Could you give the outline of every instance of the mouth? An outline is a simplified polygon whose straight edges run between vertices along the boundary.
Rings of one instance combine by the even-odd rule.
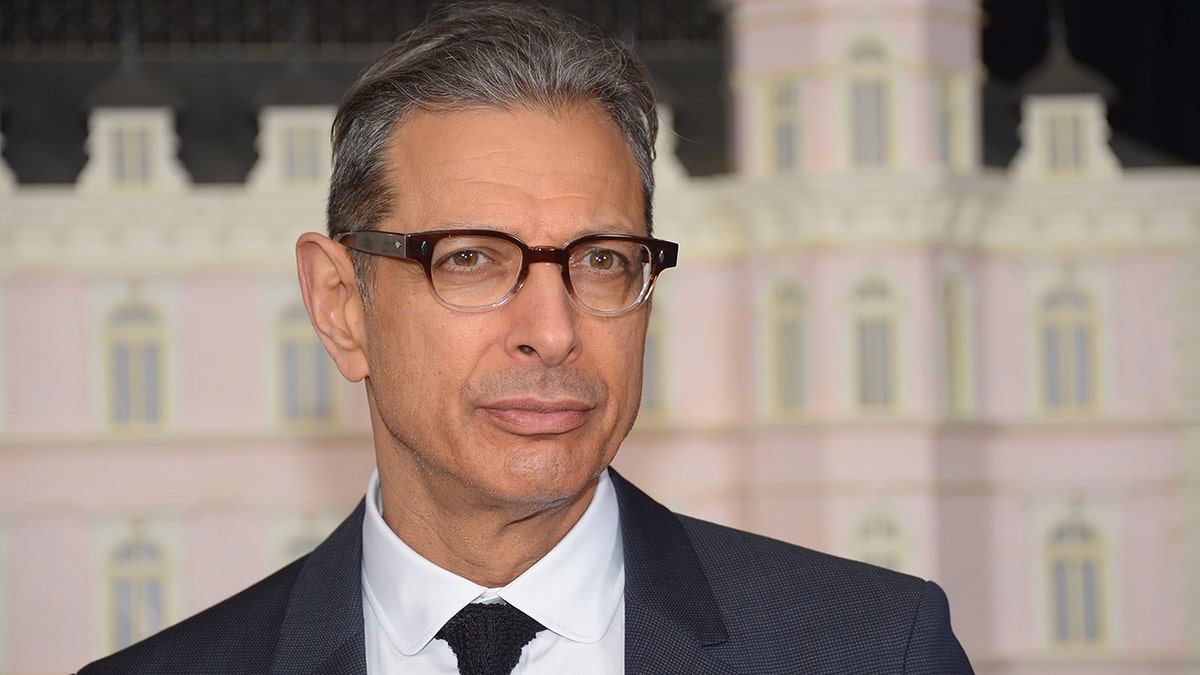
[[[492,402],[479,407],[504,429],[514,434],[531,436],[563,434],[575,430],[585,423],[592,406],[577,400],[566,399],[549,401],[531,398],[521,398]]]

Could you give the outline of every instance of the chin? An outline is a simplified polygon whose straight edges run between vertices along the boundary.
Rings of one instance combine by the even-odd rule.
[[[502,485],[496,485],[498,497],[506,501],[550,505],[571,501],[594,484],[597,478],[607,465],[595,465],[567,464],[544,457],[525,457],[523,461],[510,462],[504,469],[505,478]]]

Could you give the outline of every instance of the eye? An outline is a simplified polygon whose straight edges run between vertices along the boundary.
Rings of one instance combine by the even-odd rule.
[[[453,266],[460,267],[471,267],[481,263],[483,256],[478,250],[469,250],[455,251],[450,257],[449,261]]]
[[[447,251],[434,261],[434,268],[447,272],[462,272],[474,270],[494,264],[498,258],[489,251],[476,247],[462,247]]]
[[[601,270],[608,270],[619,267],[622,262],[622,257],[617,252],[610,249],[593,249],[583,254],[583,263],[588,269]]]
[[[585,261],[587,265],[593,269],[602,270],[607,270],[611,269],[618,264],[617,255],[613,251],[605,249],[594,249],[586,254]]]

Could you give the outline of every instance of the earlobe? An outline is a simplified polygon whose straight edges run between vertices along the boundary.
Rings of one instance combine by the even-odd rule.
[[[301,236],[296,245],[297,270],[301,292],[311,321],[323,345],[335,362],[342,375],[352,382],[360,381],[368,375],[365,347],[364,318],[361,299],[357,289],[353,267],[343,247],[322,234],[310,232]]]

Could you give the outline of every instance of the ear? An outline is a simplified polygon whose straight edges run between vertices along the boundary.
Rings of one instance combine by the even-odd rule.
[[[322,234],[310,232],[301,236],[296,245],[297,270],[304,303],[319,338],[344,377],[353,382],[360,381],[369,374],[365,345],[365,316],[351,261],[345,248]]]

